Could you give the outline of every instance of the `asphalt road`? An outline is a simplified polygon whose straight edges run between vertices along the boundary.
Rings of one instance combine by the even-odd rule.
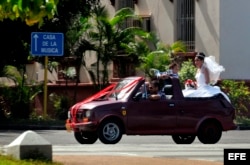
[[[174,143],[170,136],[126,136],[124,135],[119,143],[114,145],[108,145],[102,144],[99,140],[95,144],[89,145],[84,145],[78,144],[74,138],[73,133],[69,133],[64,130],[35,130],[36,134],[37,133],[50,142],[53,146],[53,155],[94,155],[125,156],[138,156],[147,157],[170,158],[182,158],[196,160],[203,160],[216,161],[223,162],[223,155],[224,149],[229,148],[241,148],[250,149],[250,131],[246,130],[239,130],[224,132],[221,139],[217,144],[207,145],[201,144],[197,138],[193,144],[187,145],[178,145]],[[18,131],[12,130],[10,131],[0,131],[0,150],[4,151],[4,146],[9,144],[25,131]]]

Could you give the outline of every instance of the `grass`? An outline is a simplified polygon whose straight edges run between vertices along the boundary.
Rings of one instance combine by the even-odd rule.
[[[10,156],[0,155],[0,165],[63,165],[62,163],[56,162],[45,161],[39,160],[18,160]]]

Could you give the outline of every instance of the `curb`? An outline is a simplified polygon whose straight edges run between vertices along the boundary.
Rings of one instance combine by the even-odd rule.
[[[250,126],[244,126],[238,125],[236,130],[250,130]]]
[[[66,130],[66,127],[63,125],[53,125],[55,126],[48,125],[50,126],[42,125],[0,125],[0,130]],[[238,125],[236,129],[237,130],[250,130],[250,126]]]

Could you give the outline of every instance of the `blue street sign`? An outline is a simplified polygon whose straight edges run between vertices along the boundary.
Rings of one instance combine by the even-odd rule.
[[[59,33],[41,32],[32,32],[31,35],[31,54],[35,56],[63,56],[64,52],[64,38],[63,33]]]

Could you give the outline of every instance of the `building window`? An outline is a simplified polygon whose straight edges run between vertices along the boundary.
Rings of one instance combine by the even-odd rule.
[[[177,6],[177,40],[181,40],[182,41],[187,45],[188,51],[195,51],[195,0],[178,0],[177,2],[176,0]]]
[[[128,7],[134,9],[134,0],[116,0],[115,3],[115,7],[116,11],[121,9],[124,8]],[[131,19],[127,19],[127,21],[122,25],[120,25],[122,29],[123,28],[132,27],[133,25],[133,20]]]
[[[133,9],[134,9],[134,4],[135,6],[134,0],[116,0],[115,3],[116,1],[115,5],[116,3],[116,10],[118,10],[125,7],[129,7]]]
[[[145,31],[150,32],[150,25],[151,27],[150,22],[150,16],[141,16],[140,15],[141,19],[135,19],[131,20],[133,21],[133,26],[135,27],[139,27],[143,29]]]

